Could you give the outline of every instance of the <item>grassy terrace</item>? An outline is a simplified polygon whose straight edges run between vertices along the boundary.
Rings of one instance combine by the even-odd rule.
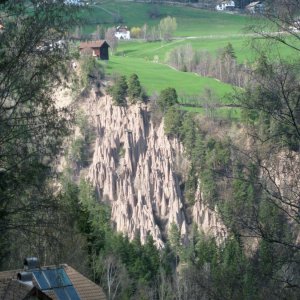
[[[224,104],[233,103],[228,95],[233,91],[232,87],[212,78],[200,77],[195,74],[177,71],[166,65],[169,52],[174,48],[190,43],[195,50],[207,51],[214,56],[220,48],[224,48],[230,41],[236,52],[238,62],[253,61],[255,57],[249,45],[249,38],[251,34],[245,32],[245,27],[258,20],[245,16],[207,11],[193,8],[162,5],[144,4],[131,2],[113,1],[108,1],[100,5],[95,5],[86,13],[87,21],[84,31],[88,33],[95,31],[97,24],[107,27],[115,26],[114,21],[114,15],[120,15],[123,19],[124,24],[130,27],[137,26],[142,27],[145,23],[149,26],[157,25],[162,17],[169,16],[176,17],[178,27],[171,42],[149,42],[134,40],[120,42],[116,53],[112,55],[106,65],[107,74],[120,74],[129,76],[133,73],[137,74],[146,90],[150,94],[155,91],[160,92],[163,88],[174,87],[180,94],[191,95],[201,95],[206,87],[212,89]],[[239,109],[227,108],[218,108],[215,115],[228,116],[238,118],[240,114]],[[274,53],[279,53],[284,57],[291,56],[294,52],[286,47],[274,49]],[[149,18],[149,11],[156,9],[161,13],[159,18],[153,19]],[[183,109],[203,113],[205,109],[187,107]],[[272,48],[266,47],[268,53]]]
[[[201,95],[206,88],[210,88],[219,97],[220,103],[227,104],[231,104],[232,102],[230,95],[233,91],[233,89],[231,85],[223,83],[213,78],[202,77],[192,73],[180,72],[169,67],[169,66],[139,58],[122,56],[112,56],[106,66],[106,70],[108,74],[113,74],[115,73],[124,75],[128,77],[133,73],[137,73],[148,94],[152,94],[154,91],[158,92],[168,87],[175,87],[179,95],[183,94],[187,96],[192,95]],[[224,118],[239,119],[240,115],[240,110],[237,108],[231,108],[216,108],[213,112],[213,116],[219,116]],[[196,112],[202,114],[207,114],[212,115],[205,108],[182,106],[183,110]]]
[[[161,90],[168,87],[175,87],[178,93],[184,93],[190,95],[199,95],[207,87],[215,91],[218,96],[223,97],[227,94],[232,91],[232,87],[230,85],[222,83],[217,80],[211,78],[201,77],[192,73],[180,72],[171,68],[168,66],[157,63],[140,58],[116,56],[111,56],[110,60],[107,65],[107,71],[109,74],[118,73],[128,76],[134,73],[138,74],[140,80],[145,87],[148,93]]]
[[[225,37],[216,37],[208,38],[202,37],[204,38],[199,38],[185,39],[187,38],[176,39],[169,42],[154,42],[134,41],[120,42],[118,48],[117,55],[124,55],[129,57],[133,57],[142,58],[148,60],[153,60],[154,56],[158,56],[160,62],[165,62],[168,57],[168,53],[173,49],[187,44],[191,44],[194,49],[197,50],[206,51],[214,55],[217,53],[218,49],[223,48],[230,42],[233,46],[237,54],[239,61],[251,60],[253,56],[248,46],[248,39],[241,37],[231,37],[233,38]]]
[[[204,35],[227,34],[240,33],[245,26],[250,25],[252,21],[250,17],[228,14],[221,14],[216,12],[208,11],[187,7],[183,7],[164,5],[159,5],[117,1],[112,0],[102,4],[92,6],[90,11],[86,15],[88,21],[85,29],[88,33],[94,31],[96,24],[105,24],[105,26],[114,26],[114,15],[119,15],[123,18],[123,22],[130,27],[135,26],[143,26],[145,23],[149,26],[157,25],[162,17],[169,16],[176,17],[178,25],[176,36],[195,36]],[[153,10],[155,9],[160,12],[160,17],[155,19],[150,18],[149,11]]]
[[[91,32],[95,29],[98,19],[107,26],[113,26],[113,14],[119,14],[124,18],[124,23],[130,27],[135,26],[143,26],[146,22],[148,26],[157,25],[162,17],[169,15],[176,17],[178,27],[175,35],[177,38],[170,42],[155,42],[147,43],[143,41],[136,41],[120,42],[117,53],[110,56],[110,60],[107,65],[107,73],[112,74],[117,73],[128,76],[133,73],[137,73],[142,83],[145,87],[148,93],[161,90],[167,87],[175,87],[179,93],[184,93],[188,95],[197,95],[202,94],[205,88],[210,88],[225,102],[230,102],[226,97],[232,90],[231,86],[220,82],[214,79],[197,76],[196,74],[180,72],[165,65],[169,53],[173,48],[188,43],[192,44],[195,49],[200,49],[212,52],[216,52],[218,48],[225,47],[230,40],[240,53],[244,53],[243,49],[244,45],[244,40],[241,36],[232,38],[232,35],[240,34],[242,30],[245,26],[250,24],[251,19],[243,16],[223,14],[186,7],[180,7],[163,5],[157,6],[146,4],[111,1],[104,4],[95,6],[90,12],[88,18],[92,24],[85,27],[86,32]],[[160,11],[161,17],[157,19],[151,19],[148,12],[155,7]],[[158,63],[153,62],[155,57],[158,58]],[[183,37],[193,37],[188,39]],[[223,39],[219,37],[223,35]],[[232,39],[236,39],[233,43]]]

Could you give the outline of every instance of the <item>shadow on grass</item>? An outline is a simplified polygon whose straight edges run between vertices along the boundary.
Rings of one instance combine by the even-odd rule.
[[[138,51],[136,50],[122,50],[124,51],[119,51],[114,55],[117,56],[126,56],[131,53],[136,52]]]

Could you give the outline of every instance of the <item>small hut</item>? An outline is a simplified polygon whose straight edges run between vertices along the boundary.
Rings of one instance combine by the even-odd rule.
[[[80,53],[86,53],[98,58],[102,60],[107,60],[109,59],[109,55],[108,48],[110,47],[108,43],[104,40],[98,40],[94,41],[82,42],[79,47]]]

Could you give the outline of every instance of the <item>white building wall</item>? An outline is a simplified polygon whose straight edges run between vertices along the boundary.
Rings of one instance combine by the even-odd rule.
[[[216,10],[221,11],[225,10],[226,8],[226,7],[230,6],[230,7],[234,6],[233,7],[235,6],[235,2],[233,1],[226,1],[225,3],[225,1],[221,3],[216,6]]]
[[[119,40],[122,39],[129,40],[130,38],[130,31],[126,31],[128,32],[116,32],[115,34],[115,38],[116,36]]]

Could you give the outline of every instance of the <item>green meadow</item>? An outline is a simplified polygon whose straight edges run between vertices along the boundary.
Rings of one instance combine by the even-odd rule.
[[[192,73],[181,72],[173,69],[166,65],[145,60],[146,59],[126,56],[111,56],[106,66],[107,73],[112,75],[117,73],[122,75],[129,76],[134,73],[138,74],[141,82],[149,95],[155,91],[159,92],[168,87],[174,87],[179,94],[196,95],[202,94],[205,88],[209,88],[213,90],[217,96],[225,100],[227,95],[232,91],[232,87],[217,80],[212,78],[202,77]]]
[[[96,4],[91,7],[86,13],[87,24],[84,28],[85,32],[94,32],[97,24],[102,24],[107,27],[111,26],[115,26],[116,16],[120,16],[125,24],[130,27],[137,26],[142,27],[145,23],[149,26],[157,25],[162,17],[171,16],[176,18],[178,26],[175,36],[192,36],[207,35],[240,33],[244,28],[252,23],[252,18],[247,16],[243,16],[232,14],[218,13],[213,11],[209,11],[188,7],[164,5],[159,5],[147,3],[140,3],[116,1],[112,0],[98,5]],[[158,11],[160,16],[154,19],[150,17],[150,11]]]
[[[188,7],[146,4],[130,2],[114,1],[106,1],[108,2],[92,6],[89,11],[85,12],[87,23],[84,27],[84,32],[89,33],[95,31],[97,25],[108,27],[116,26],[115,21],[115,16],[120,16],[125,24],[129,27],[141,27],[146,23],[148,27],[158,25],[162,17],[169,16],[175,17],[178,25],[173,40],[167,41],[148,42],[141,40],[120,41],[116,52],[110,55],[110,60],[105,64],[106,72],[110,75],[119,74],[129,76],[134,73],[138,75],[141,82],[148,94],[159,92],[166,87],[174,87],[180,95],[201,95],[208,88],[212,90],[215,95],[219,97],[221,103],[228,104],[233,103],[229,96],[233,91],[233,87],[212,78],[202,77],[192,73],[181,72],[167,66],[169,53],[177,47],[189,44],[196,50],[208,52],[212,55],[216,55],[219,49],[223,48],[230,42],[233,46],[239,63],[255,61],[256,55],[250,45],[255,39],[255,43],[263,43],[262,39],[245,30],[247,26],[260,21],[249,16],[209,11]],[[269,53],[273,52],[275,57],[278,53],[282,57],[293,57],[293,51],[287,47],[277,47],[267,44],[264,49]],[[224,117],[239,118],[240,113],[239,109],[227,108],[219,108],[214,114]],[[204,113],[204,108],[184,107],[185,110],[190,110],[200,113]],[[160,16],[154,19],[150,18],[149,12],[154,10],[158,11]]]
[[[181,109],[185,111],[191,112],[206,116],[212,117],[225,119],[229,119],[233,121],[239,121],[241,117],[241,109],[237,108],[218,108],[211,110],[206,109],[201,107],[195,107],[181,106]]]
[[[248,39],[241,37],[224,37],[220,38],[207,38],[177,39],[167,42],[156,42],[134,41],[124,41],[120,42],[117,51],[116,55],[124,55],[129,57],[133,57],[142,58],[146,60],[153,60],[155,56],[158,56],[160,62],[167,62],[169,52],[175,48],[189,44],[196,50],[205,51],[211,53],[212,55],[216,55],[219,49],[223,48],[230,42],[233,46],[236,52],[239,61],[242,62],[246,60],[253,60],[253,55],[249,47],[249,43]]]
[[[235,40],[234,47],[238,48],[241,53],[245,53],[243,49],[245,41],[242,36],[234,37],[231,36],[241,34],[244,27],[250,24],[251,18],[243,16],[224,14],[187,7],[181,7],[162,5],[155,5],[136,3],[127,3],[116,1],[110,1],[98,7],[93,7],[88,18],[94,22],[98,19],[108,27],[113,25],[113,14],[118,14],[122,16],[124,23],[130,27],[147,25],[152,26],[157,25],[161,18],[169,15],[176,18],[178,26],[177,30],[174,35],[176,38],[169,42],[121,41],[118,46],[117,52],[110,56],[110,60],[106,65],[106,70],[108,74],[120,74],[129,76],[133,73],[137,74],[146,90],[150,94],[155,91],[159,92],[163,89],[169,87],[175,87],[179,94],[194,95],[201,95],[207,87],[212,90],[224,103],[231,103],[227,96],[232,92],[232,87],[217,80],[212,78],[201,77],[195,74],[177,71],[166,65],[168,58],[168,54],[172,49],[189,43],[197,49],[214,53],[220,48],[225,46],[233,39]],[[160,10],[160,18],[156,19],[149,18],[149,11],[154,9]],[[92,27],[97,25],[88,25],[85,30],[93,31]],[[183,37],[192,37],[187,39]]]

